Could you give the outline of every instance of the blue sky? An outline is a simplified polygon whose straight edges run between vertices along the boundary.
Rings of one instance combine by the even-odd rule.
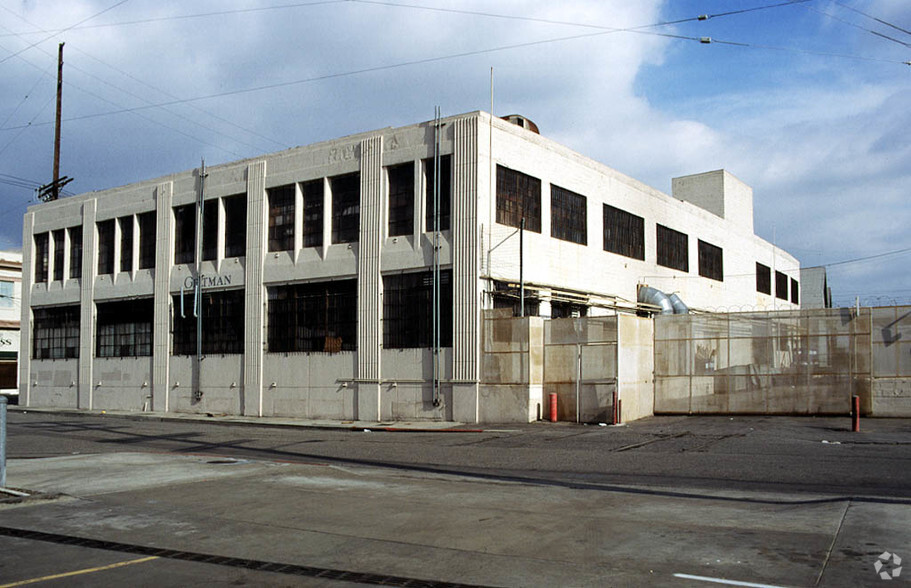
[[[865,304],[911,303],[911,65],[911,3],[904,0],[813,0],[781,6],[783,0],[570,0],[559,2],[504,0],[390,0],[386,1],[236,0],[181,2],[174,0],[0,0],[0,249],[21,247],[21,216],[35,195],[29,186],[51,180],[56,44],[66,41],[62,173],[76,179],[66,189],[76,193],[116,186],[198,166],[201,158],[215,164],[371,129],[429,120],[438,104],[446,115],[489,107],[490,68],[494,67],[495,113],[522,113],[538,123],[544,135],[668,193],[671,177],[725,167],[754,188],[756,232],[796,255],[805,266],[827,264],[836,302],[851,303],[857,295]],[[694,18],[700,15],[719,15],[705,20],[642,28],[637,32],[608,31]],[[850,263],[838,263],[904,249],[909,251]],[[729,43],[698,43],[700,36]]]

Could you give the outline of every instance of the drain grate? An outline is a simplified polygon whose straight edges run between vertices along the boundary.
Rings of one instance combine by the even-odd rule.
[[[11,537],[66,545],[157,557],[178,560],[240,568],[250,570],[385,586],[395,586],[421,588],[481,588],[475,585],[418,579],[298,565],[230,557],[151,547],[104,540],[91,539],[59,534],[0,526],[0,535]]]

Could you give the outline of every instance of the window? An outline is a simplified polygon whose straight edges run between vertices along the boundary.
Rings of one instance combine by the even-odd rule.
[[[762,293],[771,295],[771,268],[765,265],[757,262],[756,265],[756,291]]]
[[[657,264],[666,267],[679,270],[685,272],[689,272],[688,259],[688,236],[685,234],[658,224],[657,227],[656,241],[657,245]]]
[[[9,308],[14,306],[14,283],[10,281],[0,281],[0,307]]]
[[[359,172],[330,178],[330,187],[332,195],[332,243],[346,243],[355,242],[359,240],[360,194],[360,183]]]
[[[76,226],[68,229],[70,234],[70,267],[69,278],[81,278],[82,272],[83,231],[82,226]]]
[[[269,208],[268,241],[268,252],[293,250],[294,244],[295,202],[296,194],[294,184],[267,189]]]
[[[525,218],[525,230],[541,233],[541,181],[537,178],[497,165],[497,187],[496,222],[513,227],[520,227],[521,219]]]
[[[522,295],[519,286],[498,281],[494,283],[494,290],[492,294],[493,305],[494,309],[511,309],[515,317],[520,316],[520,308]],[[524,299],[524,316],[538,316],[540,313],[540,302],[535,293],[526,289]]]
[[[132,270],[133,242],[133,232],[134,223],[132,215],[118,219],[120,225],[121,243],[120,242],[121,249],[120,272],[128,272]]]
[[[44,283],[48,281],[49,259],[49,251],[48,249],[49,235],[47,232],[34,235],[35,249],[35,283]]]
[[[129,357],[152,356],[153,298],[100,303],[97,304],[96,357]]]
[[[351,351],[356,350],[357,324],[357,280],[342,280],[338,281],[272,287],[268,288],[268,351],[273,352],[328,352]]]
[[[562,318],[586,317],[588,309],[586,305],[578,303],[574,303],[566,301],[551,301],[551,319]]]
[[[138,269],[144,269],[152,268],[155,266],[156,248],[156,211],[148,211],[138,215],[139,235],[139,260]]]
[[[216,260],[218,249],[219,213],[219,203],[218,199],[204,201],[202,236],[202,260]]]
[[[604,250],[613,253],[640,260],[645,260],[644,225],[644,218],[606,204],[604,204],[603,212],[604,216]]]
[[[440,202],[439,219],[439,230],[450,230],[450,218],[452,191],[451,155],[440,156],[439,193]],[[424,159],[426,216],[425,223],[425,231],[434,231],[434,217],[435,213],[434,204],[434,158]]]
[[[698,239],[698,275],[719,281],[723,281],[723,251],[721,248]]]
[[[97,270],[99,275],[110,274],[114,274],[114,263],[115,245],[114,241],[115,235],[115,219],[103,221],[97,223],[98,239],[98,263]]]
[[[62,282],[64,275],[65,237],[65,229],[60,229],[52,231],[53,246],[54,248],[53,279]]]
[[[303,231],[303,247],[321,247],[323,243],[323,221],[324,183],[322,179],[301,183],[304,205]]]
[[[196,210],[195,203],[174,208],[175,229],[175,264],[192,264],[195,260],[196,236]]]
[[[790,280],[790,301],[794,304],[799,304],[799,288],[798,281],[792,278]]]
[[[781,272],[777,271],[775,273],[776,293],[776,297],[783,300],[788,300],[788,276]]]
[[[72,306],[49,308],[37,308],[33,310],[33,359],[42,359],[79,358],[80,312],[80,306]]]
[[[201,310],[203,329],[202,354],[238,354],[244,352],[244,290],[231,290],[201,294]],[[178,355],[196,355],[197,318],[194,314],[194,292],[186,293],[182,302],[179,295],[174,296],[173,354]]]
[[[433,346],[433,271],[401,274],[383,276],[383,325],[384,347],[388,349],[403,348],[424,348]],[[442,270],[440,274],[440,344],[444,347],[452,347],[452,291],[451,270]]]
[[[387,167],[388,185],[388,204],[389,208],[388,215],[388,236],[408,235],[413,233],[414,205],[414,166],[413,161],[405,164]]]
[[[555,238],[580,244],[587,245],[587,201],[586,197],[551,184],[551,235]]]
[[[246,193],[223,198],[223,202],[225,218],[225,257],[236,257],[245,256],[246,252],[247,210]]]

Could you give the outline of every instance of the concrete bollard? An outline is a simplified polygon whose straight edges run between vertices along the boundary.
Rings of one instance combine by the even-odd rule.
[[[852,432],[860,432],[860,400],[859,396],[855,395],[852,398],[852,409],[851,413],[852,419]]]
[[[557,394],[555,393],[549,393],[549,417],[551,422],[557,422],[557,409],[558,411]]]

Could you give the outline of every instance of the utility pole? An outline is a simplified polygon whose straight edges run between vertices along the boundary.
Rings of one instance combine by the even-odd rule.
[[[63,55],[63,49],[65,43],[61,42],[58,47],[57,93],[56,94],[55,141],[54,148],[53,181],[53,186],[51,199],[55,200],[59,198],[60,184],[59,170],[60,156],[61,128],[62,106],[62,95]]]

